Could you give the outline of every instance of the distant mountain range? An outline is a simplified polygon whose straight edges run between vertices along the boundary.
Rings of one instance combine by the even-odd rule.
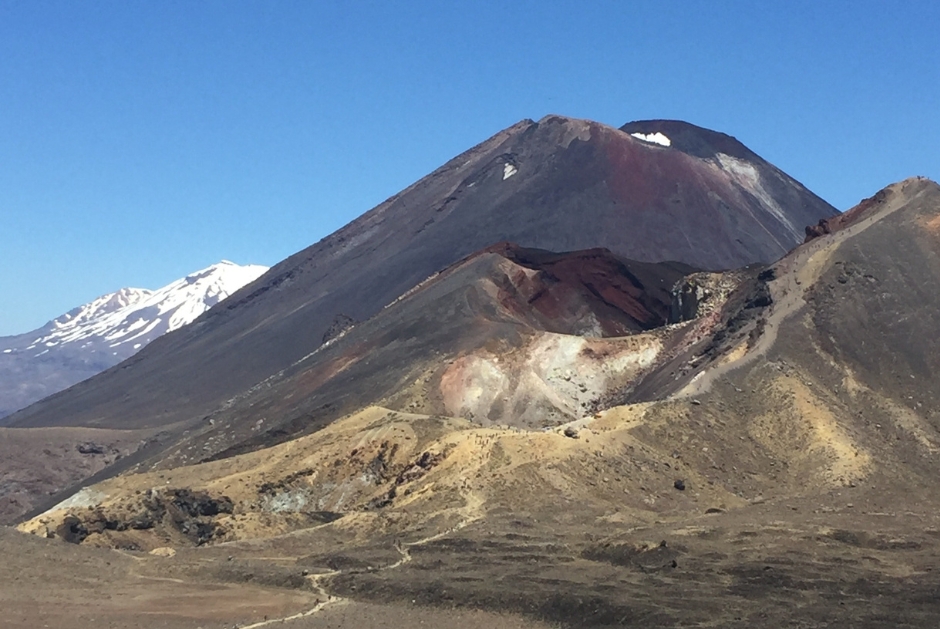
[[[102,371],[131,356],[156,338],[191,322],[208,309],[265,272],[267,267],[256,265],[241,266],[228,261],[223,261],[155,290],[126,288],[102,296],[51,321],[39,329],[16,336],[0,337],[0,418]]]

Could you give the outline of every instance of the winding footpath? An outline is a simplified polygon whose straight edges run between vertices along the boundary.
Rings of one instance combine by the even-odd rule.
[[[396,543],[395,548],[400,555],[399,559],[394,563],[378,568],[377,572],[392,570],[412,561],[411,548],[427,544],[446,537],[459,531],[482,518],[484,513],[483,508],[484,500],[473,492],[468,492],[464,495],[465,505],[456,510],[463,517],[457,524],[436,534],[408,543]],[[320,612],[329,606],[347,602],[348,599],[329,594],[323,586],[322,581],[328,578],[344,574],[349,571],[339,570],[335,570],[306,576],[319,595],[313,607],[307,610],[287,616],[272,619],[268,619],[248,625],[240,626],[240,629],[256,629],[274,624],[279,624],[308,617]]]

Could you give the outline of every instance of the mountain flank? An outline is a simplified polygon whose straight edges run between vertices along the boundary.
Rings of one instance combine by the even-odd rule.
[[[420,282],[470,254],[501,241],[552,251],[572,251],[602,247],[615,255],[642,262],[674,261],[710,271],[775,260],[804,238],[804,226],[836,214],[836,210],[731,138],[682,123],[676,146],[665,146],[595,122],[550,116],[537,122],[523,121],[493,136],[316,244],[288,258],[192,326],[159,339],[119,367],[12,416],[14,426],[153,427],[199,421],[226,402],[318,349],[338,315],[364,322]],[[629,130],[652,132],[654,123],[632,123]],[[715,147],[707,156],[692,140],[700,136],[700,144]]]

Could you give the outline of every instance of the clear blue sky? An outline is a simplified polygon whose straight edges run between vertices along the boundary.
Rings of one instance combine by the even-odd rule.
[[[25,332],[78,305],[123,286],[155,288],[221,259],[270,265],[323,237],[477,142],[518,120],[556,113],[616,124],[643,118],[677,118],[729,133],[843,210],[892,181],[919,174],[940,179],[940,14],[937,2],[746,1],[489,2],[171,1],[0,1],[0,335]]]

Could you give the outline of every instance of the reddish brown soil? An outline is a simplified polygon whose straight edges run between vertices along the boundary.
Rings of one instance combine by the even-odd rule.
[[[521,247],[513,243],[503,242],[485,249],[480,253],[496,253],[519,265],[540,272],[532,277],[518,277],[514,282],[516,290],[527,299],[525,303],[515,303],[511,295],[503,291],[500,302],[524,319],[539,315],[548,330],[563,330],[570,319],[586,306],[594,312],[605,336],[620,336],[636,331],[652,329],[666,324],[669,318],[673,287],[682,276],[695,271],[692,267],[676,263],[644,264],[619,258],[604,248],[566,253],[559,253]]]
[[[817,225],[806,227],[806,236],[804,243],[824,235],[837,232],[869,216],[878,210],[884,203],[887,197],[886,193],[883,189],[871,197],[865,199],[849,210],[833,217],[820,219]]]

